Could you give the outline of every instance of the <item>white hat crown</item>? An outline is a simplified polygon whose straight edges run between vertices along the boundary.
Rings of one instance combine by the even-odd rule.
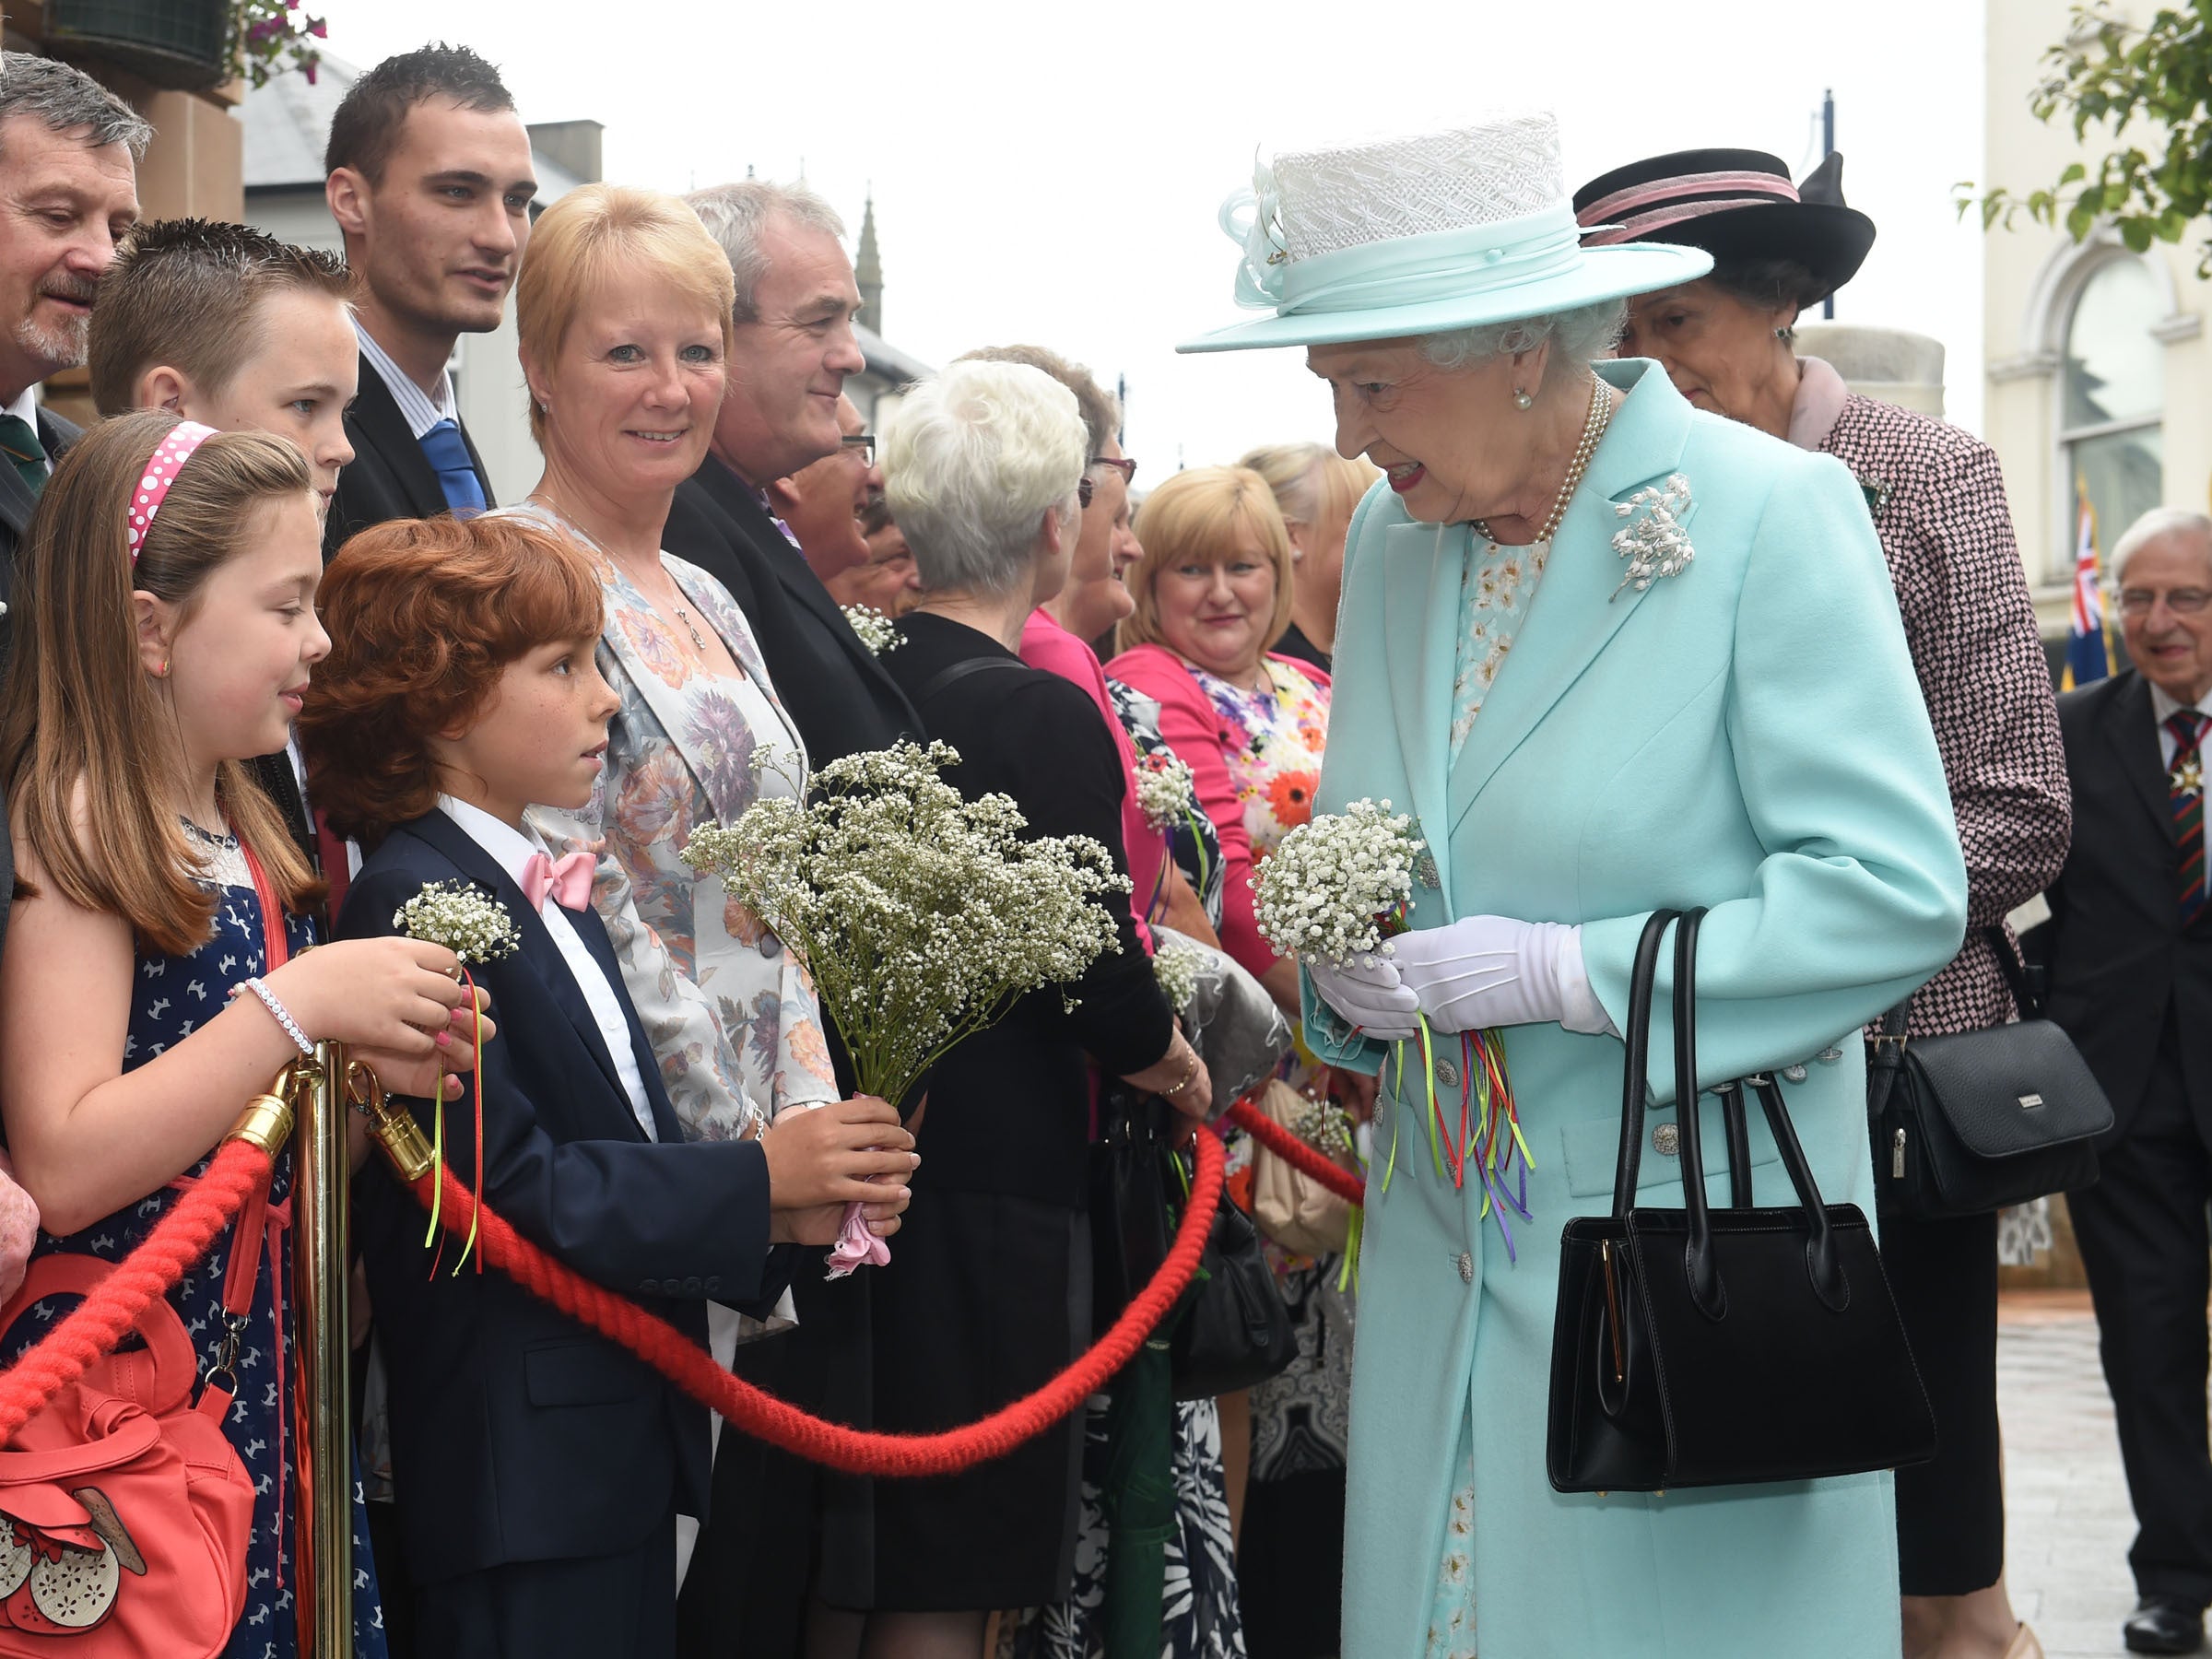
[[[1272,165],[1279,250],[1293,261],[1366,244],[1522,218],[1567,205],[1556,119],[1547,112],[1495,117],[1451,131],[1277,154]]]

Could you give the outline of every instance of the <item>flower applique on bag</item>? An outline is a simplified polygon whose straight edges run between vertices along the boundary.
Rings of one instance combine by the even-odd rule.
[[[221,1428],[234,1396],[213,1371],[195,1404],[191,1398],[196,1370],[192,1340],[170,1303],[157,1299],[137,1320],[141,1347],[113,1352],[37,1412],[0,1453],[0,1655],[6,1659],[209,1659],[225,1650],[243,1606],[255,1487]],[[44,1298],[88,1296],[113,1269],[88,1256],[57,1253],[34,1260],[18,1292],[0,1312],[0,1331],[12,1326]],[[252,1266],[260,1253],[246,1241],[237,1248],[249,1270],[236,1274],[225,1304],[251,1304]]]

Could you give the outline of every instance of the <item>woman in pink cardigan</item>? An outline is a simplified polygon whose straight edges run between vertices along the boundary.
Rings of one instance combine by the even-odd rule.
[[[1199,805],[1218,832],[1222,861],[1220,936],[1223,948],[1264,982],[1297,1025],[1298,982],[1295,961],[1278,958],[1255,928],[1251,876],[1290,830],[1309,819],[1327,729],[1330,681],[1324,671],[1269,650],[1288,625],[1293,599],[1291,549],[1285,524],[1265,478],[1243,466],[1179,472],[1150,493],[1136,522],[1142,551],[1127,580],[1134,608],[1117,632],[1123,650],[1107,666],[1109,677],[1157,703],[1159,737],[1192,771]],[[1294,1256],[1270,1246],[1278,1286],[1297,1324],[1300,1355],[1286,1372],[1251,1390],[1252,1455],[1237,1561],[1248,1652],[1256,1659],[1307,1653],[1313,1632],[1337,1630],[1353,1302],[1336,1258]],[[1362,1112],[1372,1104],[1372,1079],[1335,1072],[1300,1054],[1288,1063],[1291,1086],[1347,1100]]]

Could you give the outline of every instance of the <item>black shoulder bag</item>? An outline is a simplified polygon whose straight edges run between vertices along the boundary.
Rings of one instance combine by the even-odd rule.
[[[1882,1213],[1925,1220],[1969,1217],[2092,1184],[2098,1177],[2097,1141],[2115,1121],[2108,1100],[2065,1030],[2041,1016],[2002,927],[1985,930],[2019,1010],[2019,1021],[1977,1030],[1907,1041],[1910,997],[1887,1014],[1868,1062],[1868,1095],[1877,1202]]]
[[[1865,1215],[1854,1205],[1823,1205],[1775,1081],[1757,1076],[1722,1088],[1734,1203],[1710,1208],[1703,1186],[1696,1080],[1694,964],[1700,910],[1679,915],[1673,1006],[1682,1210],[1634,1206],[1646,1100],[1651,1006],[1663,934],[1678,912],[1661,911],[1645,926],[1634,962],[1628,1019],[1621,1135],[1612,1214],[1569,1220],[1564,1232],[1552,1361],[1547,1456],[1549,1481],[1559,1491],[1635,1490],[1805,1480],[1928,1461],[1936,1447],[1934,1416],[1901,1326]],[[1799,1205],[1752,1208],[1743,1118],[1745,1088],[1756,1090]]]

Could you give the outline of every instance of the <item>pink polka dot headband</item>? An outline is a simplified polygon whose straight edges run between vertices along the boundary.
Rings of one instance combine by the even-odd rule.
[[[194,421],[182,421],[166,435],[148,461],[133,498],[128,533],[130,557],[135,565],[157,512],[184,463],[206,439],[216,434],[216,429]]]

